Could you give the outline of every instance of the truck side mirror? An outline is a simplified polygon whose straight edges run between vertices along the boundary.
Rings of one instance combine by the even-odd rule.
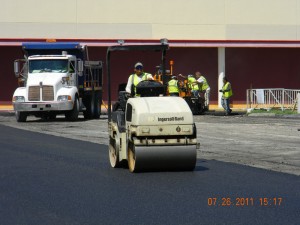
[[[20,64],[18,60],[15,60],[14,63],[14,72],[16,77],[19,77],[20,71]]]
[[[78,60],[78,72],[83,72],[83,61],[82,60]]]

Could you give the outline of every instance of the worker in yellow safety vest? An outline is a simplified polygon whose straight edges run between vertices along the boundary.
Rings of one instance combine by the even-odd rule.
[[[222,106],[226,112],[226,115],[230,115],[232,111],[230,108],[230,99],[233,94],[231,85],[227,78],[225,76],[223,79],[223,86],[221,90],[218,91],[221,92],[222,92],[222,97],[221,102]]]
[[[189,76],[188,74],[188,79],[187,77],[189,88],[191,89],[191,93],[195,96],[193,97],[198,97],[199,95],[199,87],[194,76],[190,74]]]
[[[207,111],[209,108],[210,91],[210,87],[205,77],[198,71],[195,74],[196,80],[196,84],[198,84],[199,88],[199,92],[202,93],[204,93],[205,105],[204,111],[205,110]]]
[[[179,96],[179,85],[178,81],[179,82],[176,76],[172,76],[170,81],[168,83],[168,91],[171,97],[172,96]]]
[[[129,76],[127,84],[125,90],[128,93],[132,95],[130,96],[138,96],[136,93],[136,86],[142,81],[150,80],[154,80],[152,74],[144,72],[143,69],[143,65],[141,62],[137,62],[134,66],[134,73]]]

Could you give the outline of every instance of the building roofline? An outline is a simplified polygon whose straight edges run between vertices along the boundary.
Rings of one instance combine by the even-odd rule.
[[[172,49],[172,47],[231,47],[238,48],[236,47],[247,48],[255,47],[258,48],[300,48],[300,40],[237,40],[169,40],[169,45]],[[0,38],[0,46],[22,46],[22,43],[27,42],[46,42],[47,40],[51,42],[79,42],[88,46],[101,47],[106,47],[118,44],[118,39],[53,39],[31,38],[18,39],[16,38]],[[147,39],[124,39],[124,45],[145,45],[149,44],[151,45],[160,43],[160,39],[145,40]]]

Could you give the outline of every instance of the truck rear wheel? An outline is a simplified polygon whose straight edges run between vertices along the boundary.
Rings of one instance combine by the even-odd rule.
[[[94,105],[93,114],[93,118],[95,119],[99,119],[99,118],[101,114],[101,104],[100,95],[99,97],[97,93],[94,94],[94,99],[93,103]]]
[[[86,109],[83,113],[84,115],[85,120],[86,119],[92,119],[93,117],[94,108],[94,104],[93,100],[94,102],[93,94],[85,96],[84,105],[85,103]]]
[[[83,112],[85,120],[86,119],[99,119],[99,118],[101,114],[101,104],[102,100],[101,93],[97,92],[95,92],[88,95],[86,96],[84,101],[85,107],[86,105],[86,110]]]
[[[17,122],[26,122],[27,116],[28,115],[24,112],[15,111],[15,114]]]

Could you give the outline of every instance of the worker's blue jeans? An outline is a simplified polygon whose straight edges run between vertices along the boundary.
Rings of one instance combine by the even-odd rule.
[[[191,91],[194,97],[198,97],[199,95],[199,91],[197,90],[193,90]]]
[[[227,116],[228,115],[231,113],[230,104],[230,100],[228,97],[227,99],[223,98],[222,97],[221,102],[222,106],[226,112]]]

